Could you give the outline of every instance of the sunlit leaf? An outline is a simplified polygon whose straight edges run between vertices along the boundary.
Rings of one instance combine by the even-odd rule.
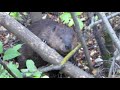
[[[65,12],[59,16],[61,20],[63,23],[64,24],[70,23],[69,22],[71,18],[71,14],[67,12]]]
[[[79,25],[81,30],[83,29],[84,25],[82,21],[80,21],[82,20],[78,18]]]
[[[74,25],[74,23],[73,19],[70,19],[70,23],[69,21],[68,25],[70,27]]]
[[[34,78],[40,78],[42,74],[42,72],[37,71],[33,74]]]
[[[31,60],[27,60],[26,63],[27,69],[31,72],[35,72],[37,69],[33,61]]]
[[[28,69],[21,69],[21,73],[22,71],[23,73],[28,72]]]
[[[13,47],[8,49],[8,50],[5,51],[3,58],[3,60],[9,60],[21,55],[17,50],[19,50],[21,48],[22,44],[17,44],[19,45],[13,46]]]
[[[27,77],[32,76],[32,73],[28,72],[26,74]]]
[[[96,14],[95,19],[97,21],[99,19],[97,15]]]
[[[13,49],[17,51],[18,50],[22,47],[23,44],[18,44],[15,46],[13,46]]]
[[[77,17],[78,16],[82,14],[84,12],[76,12]]]
[[[10,15],[11,16],[17,20],[22,20],[22,19],[19,12],[11,12]]]
[[[16,65],[11,62],[7,65],[8,67],[18,78],[22,78],[22,75],[20,71],[18,70]]]
[[[1,41],[0,42],[0,54],[3,53],[3,45]]]

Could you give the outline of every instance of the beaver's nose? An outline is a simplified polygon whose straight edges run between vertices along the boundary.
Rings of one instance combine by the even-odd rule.
[[[70,50],[71,49],[71,45],[65,45],[66,50]]]

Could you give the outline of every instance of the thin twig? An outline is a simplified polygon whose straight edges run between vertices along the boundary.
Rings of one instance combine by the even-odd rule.
[[[111,78],[112,73],[114,66],[115,62],[115,58],[113,56],[113,60],[111,66],[109,70],[108,78]]]
[[[46,72],[54,70],[60,70],[65,66],[63,65],[50,65],[50,66],[43,68],[39,68],[37,69],[41,72]]]
[[[2,60],[0,57],[0,64],[3,65],[4,69],[6,69],[10,75],[14,77],[14,78],[18,78],[7,66]]]
[[[88,28],[89,29],[98,24],[102,22],[102,19],[99,20],[89,25]],[[108,16],[107,15],[107,19],[110,19],[114,17],[115,16],[119,15],[120,13],[120,12],[117,12],[112,14]]]
[[[75,47],[72,51],[67,54],[61,62],[61,65],[63,65],[76,53],[81,46],[81,44],[77,44],[79,45]]]

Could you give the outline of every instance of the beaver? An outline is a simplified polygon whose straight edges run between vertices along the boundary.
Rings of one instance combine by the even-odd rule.
[[[71,28],[67,27],[67,26],[60,23],[54,21],[50,19],[46,19],[44,20],[40,20],[33,23],[28,27],[31,32],[32,32],[42,40],[46,42],[46,44],[50,46],[50,47],[54,49],[60,54],[63,56],[64,56],[68,53],[74,48],[77,46],[77,35],[75,31]],[[19,58],[18,56],[19,60],[18,58],[18,62],[20,66],[20,68],[26,67],[25,66],[25,60],[28,59],[32,59],[35,63],[35,64],[37,67],[42,66],[47,64],[47,62],[43,61],[40,56],[31,49],[28,45],[24,44],[22,48],[21,47],[20,51],[22,54]],[[41,60],[38,60],[39,59]]]

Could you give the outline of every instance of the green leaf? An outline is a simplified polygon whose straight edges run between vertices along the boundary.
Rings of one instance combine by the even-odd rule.
[[[15,46],[13,46],[13,49],[17,51],[18,50],[22,47],[23,44],[18,44]]]
[[[11,11],[10,16],[15,17],[19,16],[18,15],[18,12],[12,12]]]
[[[30,72],[34,72],[38,70],[37,69],[33,61],[31,60],[27,60],[26,63],[27,68]]]
[[[99,19],[97,15],[96,14],[95,19],[97,21]]]
[[[3,45],[1,41],[0,42],[0,54],[3,53]]]
[[[70,23],[69,22],[69,21],[71,18],[71,14],[67,12],[65,12],[59,16],[61,20],[63,23],[64,24]]]
[[[0,71],[1,71],[3,67],[0,63]]]
[[[74,22],[72,18],[70,13],[69,12],[65,12],[59,16],[60,18],[64,25],[65,24],[66,24],[70,27],[74,25]],[[84,25],[82,21],[78,19],[81,30],[82,30]],[[78,16],[82,14],[84,12],[76,12],[77,17]]]
[[[8,67],[18,78],[22,78],[22,75],[20,71],[18,70],[16,65],[11,62],[7,65]]]
[[[21,55],[17,50],[21,48],[22,44],[19,44],[13,47],[14,48],[9,48],[9,49],[5,51],[3,58],[3,60],[9,60]]]
[[[19,12],[11,12],[10,15],[11,16],[16,19],[18,19],[19,15]]]
[[[82,20],[78,18],[79,25],[81,30],[83,29],[84,25],[82,21],[80,21]]]
[[[1,69],[0,71],[0,75],[5,72],[5,69]]]
[[[76,12],[76,15],[79,16],[84,12]]]
[[[19,12],[11,12],[10,15],[11,16],[15,19],[21,21],[23,20]]]
[[[70,19],[70,23],[69,21],[68,25],[70,27],[74,25],[74,23],[73,19]]]
[[[27,77],[32,76],[32,73],[28,72],[26,74]]]
[[[6,78],[6,73],[8,72],[4,69],[5,70],[2,70],[0,74],[0,78]]]
[[[21,69],[21,72],[25,73],[28,72],[28,69]]]
[[[36,71],[33,75],[34,78],[40,78],[42,74],[42,72]]]

